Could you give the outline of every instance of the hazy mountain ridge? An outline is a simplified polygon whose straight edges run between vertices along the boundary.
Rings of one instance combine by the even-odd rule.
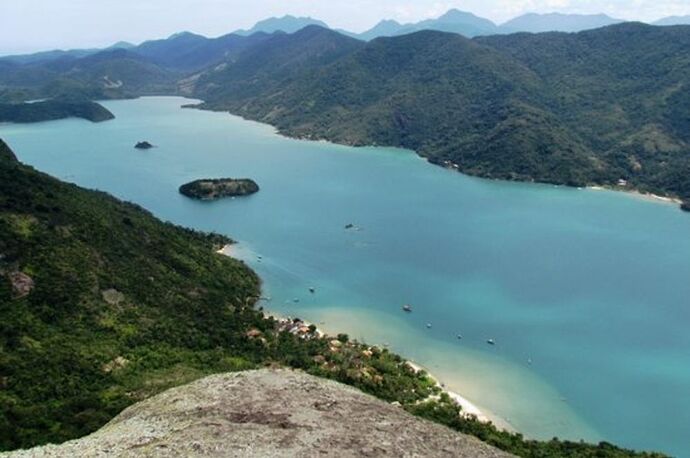
[[[543,14],[529,13],[513,19],[501,25],[500,29],[502,33],[525,32],[535,33],[548,32],[577,32],[604,27],[620,23],[625,21],[612,18],[604,14],[590,15],[567,14],[555,13]]]
[[[250,30],[240,30],[233,32],[234,34],[248,36],[258,32],[269,33],[273,33],[279,31],[287,33],[293,33],[308,26],[314,25],[326,28],[330,27],[322,21],[308,17],[297,17],[290,15],[286,15],[280,18],[276,17],[269,18],[258,22]]]
[[[150,41],[145,42],[131,49],[132,52],[140,55],[165,68],[181,72],[192,72],[232,58],[246,48],[267,39],[270,35],[263,32],[257,32],[247,37],[233,33],[210,39],[202,36],[189,33],[175,35],[167,39]]]
[[[653,25],[662,26],[686,25],[690,25],[690,15],[686,15],[684,16],[672,16],[660,19],[652,23]]]
[[[202,73],[196,82],[193,94],[197,96],[203,94],[211,100],[220,100],[228,90],[247,96],[260,96],[268,91],[280,91],[281,86],[300,77],[302,73],[308,69],[316,69],[329,64],[364,46],[362,42],[318,26],[310,26],[292,34],[277,34],[238,55],[234,61]]]
[[[624,21],[610,17],[604,14],[527,13],[512,19],[500,25],[471,13],[452,9],[437,18],[428,19],[413,23],[402,24],[394,20],[383,19],[369,30],[357,33],[342,29],[334,30],[349,37],[367,41],[384,36],[395,36],[425,30],[435,30],[461,34],[468,37],[525,32],[536,33],[552,31],[575,32],[616,24]],[[163,39],[148,40],[137,46],[127,42],[119,42],[107,48],[94,49],[56,50],[20,55],[0,56],[0,62],[11,62],[23,64],[45,62],[65,57],[79,58],[110,49],[128,49],[141,48],[142,55],[151,55],[147,52],[156,45],[168,45],[182,36],[191,35],[211,42],[220,43],[234,36],[249,36],[259,33],[271,34],[277,32],[292,33],[311,25],[330,28],[325,22],[309,17],[298,17],[288,15],[281,17],[273,17],[260,21],[248,30],[241,29],[218,38],[209,38],[187,32],[182,32]],[[690,15],[662,18],[650,24],[659,26],[682,25],[690,24]],[[189,70],[189,67],[172,65],[180,70]],[[171,61],[165,63],[170,65]]]

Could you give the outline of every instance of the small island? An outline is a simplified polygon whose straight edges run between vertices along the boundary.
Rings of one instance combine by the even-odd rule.
[[[135,146],[136,149],[146,150],[154,147],[154,145],[147,141],[139,141]]]
[[[201,200],[213,200],[225,197],[245,196],[258,192],[260,188],[252,179],[240,179],[224,178],[222,179],[203,179],[194,181],[183,185],[179,188],[179,192],[188,197]]]

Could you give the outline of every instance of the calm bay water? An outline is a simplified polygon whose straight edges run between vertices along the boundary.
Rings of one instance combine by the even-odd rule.
[[[690,455],[690,332],[690,216],[671,206],[617,193],[484,181],[429,165],[409,151],[375,148],[354,148],[281,138],[269,127],[222,114],[179,109],[186,99],[164,97],[104,103],[118,119],[100,124],[69,120],[29,125],[1,125],[0,132],[21,160],[55,176],[138,203],[162,218],[186,226],[228,234],[241,243],[233,249],[262,275],[268,310],[308,319],[331,332],[344,332],[372,343],[383,344],[429,368],[448,386],[528,436],[610,441],[631,447],[660,450],[680,456]],[[178,185],[199,177],[251,177],[261,185],[261,192],[248,198],[205,203],[186,199],[177,193]],[[143,152],[132,148],[138,140],[149,140],[159,147]],[[410,315],[400,310],[407,302],[415,308]],[[349,222],[357,226],[356,231],[343,228]]]

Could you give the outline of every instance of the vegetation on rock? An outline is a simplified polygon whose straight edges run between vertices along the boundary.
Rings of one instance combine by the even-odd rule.
[[[448,428],[415,417],[402,409],[342,384],[308,375],[301,371],[274,368],[214,375],[171,389],[128,408],[96,433],[58,446],[48,446],[10,453],[3,458],[65,458],[103,456],[129,458],[166,456],[218,458],[239,457],[245,458],[370,456],[444,458],[509,458],[514,457],[469,436],[457,433]]]
[[[225,197],[245,196],[259,192],[259,187],[252,179],[243,179],[223,178],[221,179],[207,179],[197,180],[183,185],[179,188],[179,192],[188,197],[203,200],[213,200]]]
[[[140,141],[142,142],[137,142],[135,146],[136,149],[144,149],[142,150],[150,149],[154,147],[150,142],[146,141]]]

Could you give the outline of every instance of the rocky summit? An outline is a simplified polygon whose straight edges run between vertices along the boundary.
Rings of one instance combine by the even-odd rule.
[[[310,456],[339,457],[378,456],[471,457],[475,458],[511,456],[473,438],[453,431],[440,425],[416,418],[399,407],[386,403],[345,385],[307,375],[296,370],[263,370],[215,375],[168,391],[130,407],[97,432],[86,437],[59,445],[51,445],[5,454],[5,458],[36,457],[161,457],[176,456],[227,457],[279,457]]]

